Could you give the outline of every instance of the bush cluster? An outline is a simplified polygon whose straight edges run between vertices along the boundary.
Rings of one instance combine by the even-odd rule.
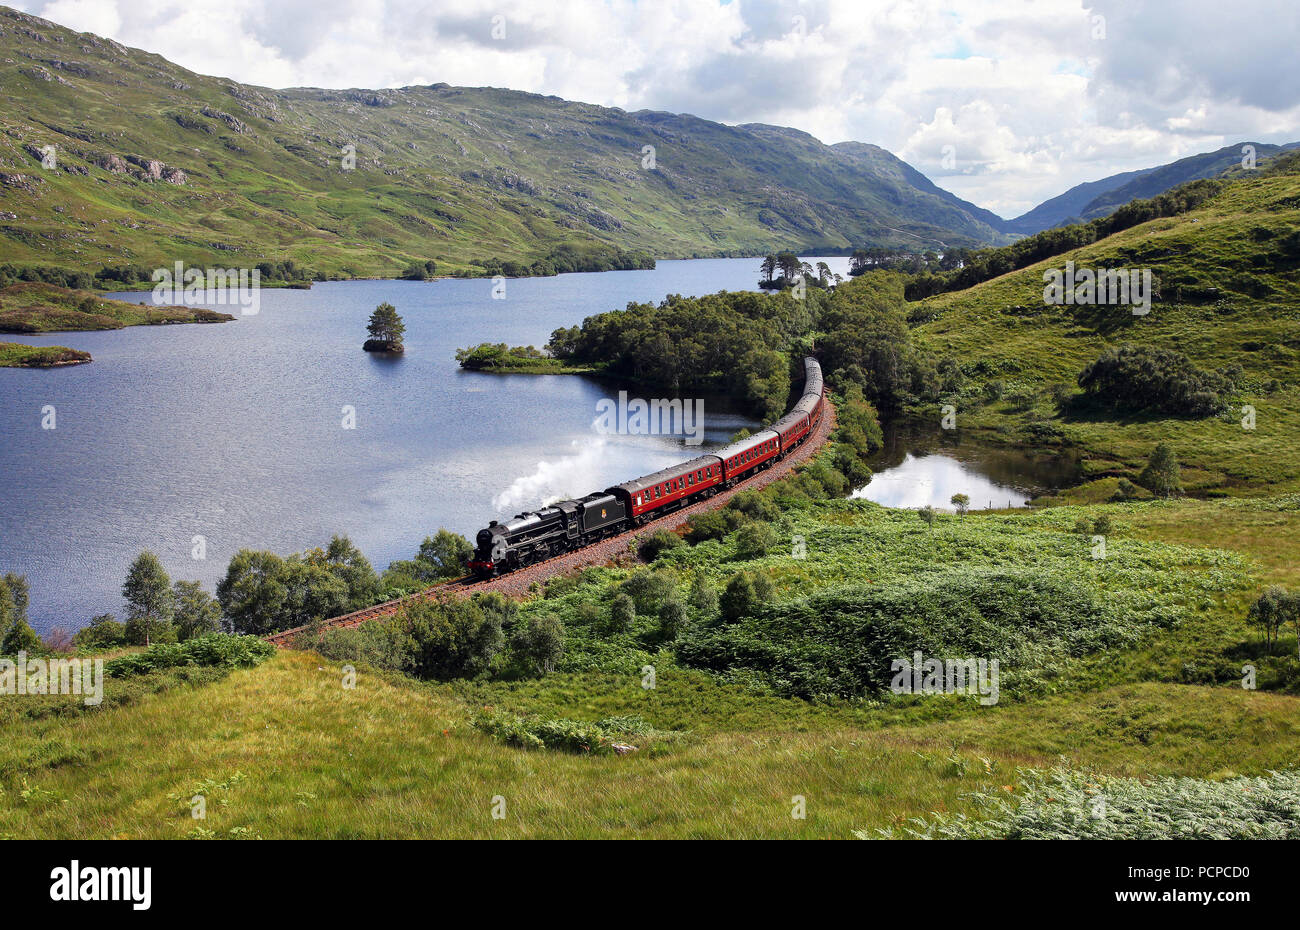
[[[1213,415],[1223,410],[1235,388],[1233,380],[1240,372],[1227,370],[1211,371],[1200,369],[1181,353],[1152,346],[1126,344],[1107,349],[1080,373],[1077,380],[1088,396],[1110,406],[1131,411],[1150,411],[1170,415],[1203,417]]]

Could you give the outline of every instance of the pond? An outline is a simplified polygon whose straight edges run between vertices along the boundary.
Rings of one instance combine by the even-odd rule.
[[[882,449],[869,461],[874,473],[869,482],[851,494],[891,507],[916,509],[928,505],[937,509],[954,510],[950,497],[961,492],[969,496],[971,510],[1023,507],[1034,497],[1079,483],[1080,467],[1077,458],[1068,454],[1038,453],[980,443],[958,430],[944,430],[934,425],[906,422],[887,425]]]

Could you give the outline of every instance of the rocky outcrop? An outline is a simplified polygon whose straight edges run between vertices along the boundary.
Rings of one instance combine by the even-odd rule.
[[[114,174],[123,174],[127,173],[128,169],[126,162],[118,155],[110,153],[102,156],[96,161],[97,166]]]
[[[164,164],[159,160],[133,154],[123,157],[113,153],[98,156],[95,162],[96,166],[113,174],[126,174],[138,180],[148,183],[160,181],[177,185],[185,185],[189,177],[184,170]],[[79,173],[87,173],[83,170]]]
[[[241,120],[229,113],[218,110],[210,106],[204,106],[200,112],[203,116],[223,122],[234,131],[240,134],[249,134],[251,129]]]
[[[157,160],[135,155],[128,155],[125,159],[138,169],[132,173],[140,179],[149,182],[162,180],[163,174],[163,164]]]

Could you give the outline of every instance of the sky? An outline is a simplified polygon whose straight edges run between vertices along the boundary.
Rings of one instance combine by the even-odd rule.
[[[1245,141],[1300,141],[1300,0],[1166,0],[948,0],[321,0],[8,0],[14,8],[161,55],[193,71],[271,87],[393,87],[438,83],[504,87],[608,106],[683,112],[731,124],[760,122],[801,128],[827,143],[856,139],[888,149],[958,196],[1010,218],[1078,183]]]

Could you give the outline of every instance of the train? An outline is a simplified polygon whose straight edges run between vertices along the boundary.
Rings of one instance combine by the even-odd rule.
[[[820,365],[814,357],[805,357],[803,391],[789,412],[770,426],[719,450],[579,498],[560,501],[536,511],[522,513],[504,522],[494,520],[476,534],[475,551],[467,567],[482,579],[522,568],[624,532],[731,488],[784,458],[815,434],[824,412],[824,385]]]

